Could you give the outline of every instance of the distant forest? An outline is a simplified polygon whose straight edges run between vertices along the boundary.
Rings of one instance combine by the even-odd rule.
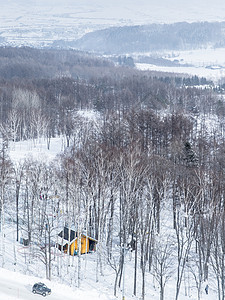
[[[194,22],[196,23],[178,22],[180,23],[168,24],[156,24],[136,26],[113,27],[88,33],[78,40],[72,42],[60,41],[55,41],[53,44],[54,47],[66,48],[71,47],[82,50],[91,51],[98,53],[113,54],[119,54],[137,52],[142,52],[166,50],[182,50],[193,49],[210,46],[217,47],[225,47],[225,22]]]
[[[142,72],[135,69],[123,66],[115,66],[112,62],[76,51],[56,50],[40,50],[28,48],[0,48],[0,122],[6,126],[12,126],[12,121],[17,124],[14,134],[16,140],[27,139],[38,135],[37,130],[38,126],[33,124],[34,129],[30,127],[34,120],[34,114],[37,122],[49,124],[45,129],[48,137],[53,137],[57,134],[65,134],[69,136],[74,126],[73,113],[79,110],[86,109],[95,110],[106,116],[111,112],[120,112],[125,115],[128,110],[144,108],[156,110],[168,109],[172,112],[185,110],[189,113],[216,111],[220,113],[225,110],[224,103],[218,99],[218,94],[211,89],[199,89],[193,86],[205,84],[213,84],[204,78],[172,76],[157,72]]]

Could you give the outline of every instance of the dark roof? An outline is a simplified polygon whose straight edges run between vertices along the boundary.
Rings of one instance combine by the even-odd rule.
[[[70,242],[71,242],[78,237],[77,231],[76,233],[74,230],[73,230],[66,227],[63,228],[65,229],[61,231],[58,235],[61,237],[65,240],[69,241],[69,230],[70,232]],[[90,240],[95,241],[93,242],[98,242],[97,240],[91,237],[84,235],[86,234],[80,234],[84,237],[86,237]]]
[[[64,230],[59,233],[59,236],[68,241],[69,241],[69,229],[66,227],[64,227]],[[77,233],[71,229],[70,230],[70,242],[72,241],[77,237]]]

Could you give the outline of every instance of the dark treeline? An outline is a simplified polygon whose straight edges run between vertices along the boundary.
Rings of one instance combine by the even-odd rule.
[[[62,267],[63,260],[52,256],[57,226],[75,227],[78,232],[84,232],[98,240],[95,264],[96,268],[96,282],[104,273],[104,266],[110,266],[115,273],[114,294],[116,295],[121,282],[126,258],[125,251],[133,251],[133,258],[129,263],[133,278],[132,294],[145,299],[146,285],[153,276],[162,300],[164,296],[167,282],[173,277],[176,283],[174,287],[174,299],[178,300],[181,290],[189,284],[183,280],[187,274],[191,274],[200,300],[202,289],[209,282],[217,289],[218,299],[223,300],[225,295],[223,271],[225,267],[224,253],[224,214],[225,167],[224,162],[224,100],[211,89],[204,90],[179,84],[174,80],[162,80],[162,74],[143,73],[129,68],[118,68],[106,63],[105,70],[100,63],[102,74],[94,75],[99,66],[91,67],[91,76],[56,76],[52,78],[31,78],[27,79],[16,77],[0,80],[0,116],[2,141],[0,155],[0,171],[1,227],[4,233],[5,218],[13,219],[17,226],[17,241],[20,230],[27,232],[31,260],[44,263],[46,267],[46,277],[50,279],[55,276],[66,278],[71,275],[70,283],[74,284],[74,270]],[[51,137],[62,136],[66,139],[66,151],[50,163],[29,158],[18,164],[13,165],[8,156],[8,143],[22,140],[45,138],[51,149]],[[79,110],[90,110],[95,113],[95,119],[91,121],[81,117]],[[82,270],[78,251],[77,283],[79,287]],[[1,258],[2,268],[5,264],[5,245],[2,237]],[[208,117],[213,117],[214,127],[208,126]]]
[[[111,62],[74,51],[44,50],[25,48],[0,48],[0,121],[6,126],[10,126],[16,140],[32,138],[38,135],[37,129],[45,130],[44,134],[50,138],[58,134],[64,134],[74,126],[72,114],[81,109],[90,109],[98,111],[105,115],[113,111],[119,111],[123,114],[132,109],[146,108],[156,110],[167,109],[171,112],[180,111],[191,113],[223,111],[223,102],[209,89],[205,90],[193,88],[193,85],[209,83],[203,78],[193,77],[187,78],[163,76],[159,73],[150,73],[124,67],[115,67]],[[35,124],[32,130],[30,120],[34,120],[33,115],[35,115],[35,122],[40,124]]]
[[[85,109],[89,109],[101,112],[104,115],[113,111],[119,111],[123,114],[127,113],[127,110],[145,108],[156,110],[167,109],[171,112],[180,111],[184,111],[188,113],[197,113],[201,112],[206,113],[224,110],[224,104],[213,91],[177,86],[173,83],[166,83],[155,77],[146,76],[141,74],[133,75],[118,80],[110,77],[96,78],[92,77],[89,81],[80,79],[75,79],[66,77],[51,79],[46,79],[20,80],[16,79],[8,81],[0,80],[0,119],[3,124],[12,122],[12,117],[17,124],[17,139],[33,138],[27,135],[32,132],[30,129],[31,120],[34,113],[36,117],[40,116],[39,121],[45,122],[45,128],[52,137],[60,133],[65,134],[63,124],[70,122],[66,127],[73,126],[71,115],[79,110]]]

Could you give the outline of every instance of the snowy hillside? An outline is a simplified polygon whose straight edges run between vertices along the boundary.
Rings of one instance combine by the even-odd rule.
[[[54,243],[49,250],[46,240],[39,244],[36,239],[38,230],[51,228],[51,242],[56,241],[56,233],[60,232],[62,224],[70,220],[70,216],[63,213],[66,197],[64,193],[65,185],[61,185],[63,169],[53,171],[53,165],[45,170],[44,164],[53,160],[56,154],[65,149],[65,138],[52,138],[49,151],[45,139],[29,141],[11,142],[9,154],[14,164],[25,157],[32,155],[39,163],[30,159],[25,167],[29,175],[22,183],[23,189],[20,194],[20,237],[27,232],[27,226],[32,226],[32,242],[27,246],[16,241],[16,221],[15,207],[14,180],[6,195],[8,199],[4,208],[5,214],[1,224],[2,230],[0,237],[0,266],[4,268],[0,270],[0,299],[21,299],[25,300],[41,298],[31,293],[32,285],[36,282],[42,281],[53,290],[49,299],[57,300],[61,299],[70,300],[74,299],[113,300],[122,298],[123,292],[127,300],[138,300],[143,298],[141,294],[142,278],[141,262],[143,258],[140,246],[133,251],[129,248],[124,256],[123,275],[120,285],[117,289],[117,297],[113,296],[114,290],[114,284],[119,265],[121,252],[117,225],[119,221],[119,199],[115,199],[115,208],[114,227],[110,230],[110,216],[107,209],[106,221],[103,229],[108,232],[113,232],[113,238],[111,246],[112,256],[108,256],[104,237],[94,253],[71,256],[59,251]],[[206,299],[215,300],[218,294],[217,289],[216,273],[213,253],[210,262],[208,282],[198,278],[198,258],[194,236],[189,236],[193,226],[183,227],[183,220],[188,217],[190,222],[193,220],[191,214],[187,216],[183,209],[178,208],[179,214],[177,232],[173,229],[173,205],[171,196],[171,176],[160,162],[160,169],[162,169],[162,186],[160,218],[160,232],[154,232],[154,254],[151,272],[146,265],[145,284],[145,299],[158,300],[160,291],[157,281],[159,273],[157,258],[164,262],[163,277],[165,281],[165,300],[175,299],[177,278],[177,261],[176,250],[177,240],[176,233],[182,240],[182,254],[181,258],[185,267],[181,280],[181,287],[179,293],[179,299],[186,300],[197,300],[198,281],[200,281],[199,299],[206,300]],[[94,165],[93,172],[107,160],[97,151],[96,160],[100,162],[96,164],[91,156],[91,161],[87,160],[87,165],[80,165],[74,174],[78,175],[81,168],[84,175]],[[46,280],[46,271],[48,263],[41,258],[43,253],[49,258],[51,253],[51,281]],[[125,170],[131,171],[123,164],[122,175],[117,183],[125,183],[130,173],[124,173]],[[139,231],[140,241],[146,241],[150,231]],[[46,221],[43,227],[37,226],[41,210]],[[131,152],[131,163],[140,161],[141,155]],[[105,193],[109,187],[101,189],[104,193],[101,199],[112,200],[111,193]],[[88,190],[90,180],[79,195],[91,198],[91,194],[85,194]],[[77,191],[74,187],[74,179],[70,186],[70,200]],[[94,112],[83,112],[84,117],[94,120]],[[142,178],[142,174],[134,172],[132,180],[136,184],[136,178]],[[56,201],[61,201],[59,213],[55,214]],[[199,116],[196,128],[205,123]],[[137,285],[136,297],[133,292],[134,280]],[[204,292],[207,282],[209,286],[209,296]],[[114,174],[117,169],[116,162],[112,161]],[[60,181],[56,182],[54,178],[56,174],[60,176]],[[134,270],[135,260],[137,260],[136,279]],[[98,173],[101,179],[105,178],[105,173]],[[33,223],[28,223],[32,214],[34,218]],[[144,172],[144,179],[152,175]],[[91,187],[91,193],[96,191],[96,186]],[[203,220],[210,217],[206,211]],[[129,156],[129,152],[125,152],[124,160]],[[150,187],[154,181],[155,175],[151,178]],[[55,192],[59,193],[57,198],[53,196]],[[35,206],[34,214],[32,212],[33,202]],[[94,177],[93,185],[99,178]],[[86,151],[82,151],[82,155],[86,155],[87,147]],[[146,212],[146,218],[152,215]],[[151,245],[146,245],[147,252]],[[18,176],[21,164],[17,169]],[[153,158],[147,160],[153,163]],[[29,204],[25,203],[26,196]],[[86,182],[82,180],[82,187]],[[140,215],[143,219],[143,210]],[[135,149],[132,144],[131,151]],[[92,154],[88,152],[87,158]],[[156,116],[153,123],[157,122]],[[216,123],[218,128],[221,123]],[[46,193],[44,198],[41,193]],[[167,122],[164,126],[169,127]],[[222,131],[218,133],[219,138]],[[145,200],[143,196],[141,203]],[[35,201],[32,200],[35,194]],[[79,156],[80,161],[83,156]],[[121,165],[121,155],[119,161]],[[186,249],[186,245],[191,248]],[[43,252],[48,249],[48,253]],[[188,250],[188,258],[186,254]]]
[[[204,78],[185,78],[139,71],[149,69],[170,72],[184,72],[215,79],[224,76],[225,62],[222,48],[205,53],[197,51],[162,52],[158,57],[174,66],[167,68],[137,62],[139,54],[110,57],[115,63],[67,50],[0,47],[0,70],[0,291],[0,300],[21,300],[43,299],[38,295],[32,294],[32,285],[37,282],[43,282],[53,291],[48,299],[57,300],[141,300],[200,300],[225,298],[224,255],[225,235],[224,216],[225,166],[224,162],[225,106],[225,83],[221,81],[220,86],[213,85]],[[91,31],[115,26],[182,21],[225,21],[223,14],[225,5],[216,0],[209,7],[203,1],[163,0],[159,3],[155,0],[118,0],[107,2],[100,0],[59,0],[7,0],[1,3],[0,18],[0,45],[49,47],[55,41],[63,40],[68,43]],[[128,58],[137,64],[131,68],[123,65]]]
[[[25,275],[20,273],[0,268],[0,299],[9,300],[21,299],[22,300],[28,300],[43,299],[38,295],[32,294],[32,286],[37,282],[43,281],[52,291],[51,295],[46,298],[53,300],[58,300],[62,299],[67,300],[73,300],[79,298],[83,300],[89,300],[90,298],[94,300],[109,300],[114,298],[95,289],[90,288],[86,290],[84,289],[78,290],[63,284],[47,281],[49,280],[43,280],[37,277]]]
[[[104,268],[96,281],[96,272],[97,254],[94,253],[81,256],[80,266],[77,256],[72,257],[65,254],[61,254],[57,249],[52,247],[52,254],[53,258],[52,265],[52,281],[47,280],[45,276],[45,265],[38,260],[33,254],[34,245],[25,246],[15,241],[16,231],[16,226],[8,217],[4,229],[5,234],[4,243],[4,249],[2,242],[2,235],[0,235],[0,251],[5,251],[4,268],[0,267],[0,299],[9,300],[21,299],[22,300],[29,300],[42,299],[41,296],[32,294],[32,286],[38,282],[43,282],[52,290],[51,295],[46,299],[55,300],[72,300],[76,299],[89,300],[112,300],[121,299],[124,292],[125,300],[137,300],[141,299],[141,293],[134,297],[132,288],[134,277],[133,268],[135,257],[134,252],[128,252],[125,257],[125,265],[126,271],[125,276],[118,291],[117,296],[113,296],[113,286],[115,278],[115,272],[110,266],[104,264]],[[186,300],[197,300],[196,284],[193,279],[191,271],[185,272],[182,288],[179,299]],[[163,244],[166,240],[175,238],[171,225],[171,220],[170,215],[171,207],[170,203],[165,209],[162,223],[164,228],[161,233],[157,238]],[[156,281],[149,272],[146,275],[146,299],[159,300],[159,287]],[[176,270],[173,264],[167,267],[170,270],[169,281],[166,286],[165,293],[165,300],[175,299],[176,281]],[[208,300],[210,294],[210,300],[217,300],[216,287],[216,280],[210,280],[209,296],[202,291],[201,296],[201,300]],[[37,151],[46,152],[46,159],[52,159],[47,155],[47,149],[36,147],[34,150],[34,156]],[[137,287],[141,290],[141,271],[138,269]],[[20,151],[26,158],[26,150]],[[80,276],[80,285],[78,288],[78,273]],[[2,266],[3,258],[1,254],[0,261]],[[62,267],[58,268],[59,260]],[[81,269],[80,274],[78,270],[79,265]],[[194,261],[190,260],[190,266]],[[101,262],[105,261],[105,257]],[[54,153],[54,146],[52,149]]]
[[[79,262],[77,256],[72,257],[60,252],[57,248],[52,247],[51,251],[52,255],[52,280],[50,281],[45,278],[45,265],[39,261],[35,253],[35,243],[25,246],[15,241],[16,231],[16,224],[10,219],[12,211],[11,210],[6,213],[6,220],[4,228],[4,245],[2,233],[0,236],[0,253],[6,252],[0,258],[1,267],[4,260],[4,269],[0,267],[0,299],[12,300],[17,299],[28,300],[41,298],[40,296],[31,294],[32,287],[35,282],[44,282],[48,287],[52,289],[52,293],[49,299],[56,300],[62,299],[67,300],[77,299],[88,300],[114,300],[122,298],[123,292],[127,300],[137,300],[142,298],[140,292],[135,297],[132,290],[134,278],[133,268],[135,259],[135,252],[129,251],[125,257],[125,267],[126,271],[124,279],[118,289],[117,297],[113,296],[113,288],[115,277],[115,272],[106,262],[106,258],[103,254],[102,261],[104,267],[96,278],[97,253],[82,255]],[[27,141],[15,143],[10,143],[9,154],[14,164],[21,162],[24,158],[33,157],[40,161],[52,161],[65,147],[65,141],[62,137],[52,139],[50,150],[47,149],[47,144],[43,138],[39,142]],[[172,227],[171,217],[172,209],[172,202],[169,200],[164,203],[161,212],[162,216],[161,221],[162,231],[156,235],[156,242],[163,247],[164,243],[169,242],[172,250],[176,242],[175,232]],[[187,263],[188,267],[184,275],[179,299],[186,300],[197,300],[197,294],[196,282],[192,273],[195,266],[194,244],[191,257]],[[167,257],[166,273],[169,279],[165,289],[165,300],[175,299],[176,281],[176,263],[174,255]],[[158,300],[159,296],[159,287],[151,272],[147,272],[146,277],[146,299]],[[209,296],[204,292],[205,282],[202,287],[201,298],[203,300],[209,299],[212,300],[217,300],[216,281],[210,269],[209,292]],[[90,111],[79,112],[88,119],[93,120],[96,115]],[[139,289],[141,289],[141,270],[138,269],[137,284]],[[116,261],[119,247],[114,245],[113,249]],[[212,122],[216,120],[210,119],[210,126],[212,126]],[[201,118],[197,119],[200,125]],[[52,214],[48,215],[52,220]],[[80,287],[77,286],[80,279]],[[140,254],[138,254],[138,261],[140,258]],[[80,267],[80,273],[77,271]],[[215,126],[219,125],[215,122]],[[78,273],[80,277],[78,280]]]

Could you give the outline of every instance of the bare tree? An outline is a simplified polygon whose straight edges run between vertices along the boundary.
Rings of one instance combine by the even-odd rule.
[[[52,274],[52,263],[53,259],[52,252],[52,247],[54,246],[53,241],[55,237],[55,230],[54,225],[52,222],[51,218],[44,210],[43,213],[43,225],[41,224],[35,224],[34,227],[35,227],[34,231],[36,234],[34,238],[33,239],[33,252],[34,257],[39,259],[45,266],[46,274],[46,278],[50,280],[51,280]]]
[[[158,283],[160,288],[160,300],[164,300],[165,290],[165,288],[166,284],[173,274],[174,272],[174,263],[173,250],[174,252],[173,238],[169,236],[169,237],[165,238],[161,235],[157,235],[155,239],[155,244],[153,254],[153,268],[152,272],[154,277]]]
[[[0,207],[1,237],[1,241],[2,261],[2,267],[4,267],[5,263],[5,204],[7,200],[7,187],[12,179],[11,172],[12,174],[12,164],[8,156],[8,141],[5,135],[5,131],[4,128],[0,128],[1,130],[2,138],[2,142],[0,152]]]
[[[18,165],[14,165],[15,179],[15,185],[16,193],[15,191],[16,199],[16,233],[17,231],[16,237],[17,242],[19,239],[19,210],[20,196],[20,192],[22,183],[23,175],[24,175],[23,173],[24,165],[22,163],[18,163]]]
[[[223,210],[219,213],[214,221],[216,224],[216,229],[214,233],[214,237],[212,246],[211,257],[210,255],[211,260],[211,264],[213,268],[216,277],[217,283],[218,299],[220,300],[224,300],[225,298],[225,230],[225,212],[223,207]]]

